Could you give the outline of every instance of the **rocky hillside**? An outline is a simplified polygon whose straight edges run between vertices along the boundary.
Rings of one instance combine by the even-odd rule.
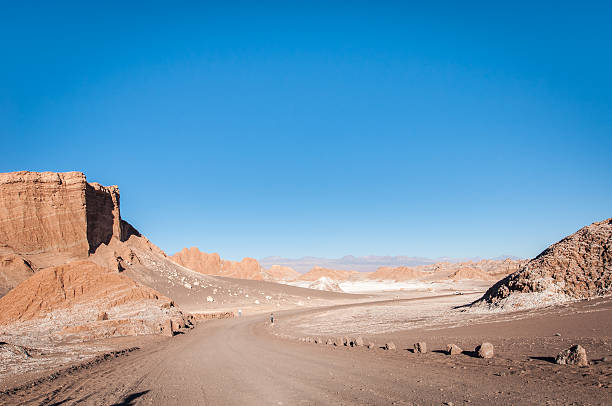
[[[202,252],[195,246],[190,248],[185,248],[170,257],[174,261],[178,264],[203,274],[229,277],[241,279],[260,280],[267,279],[262,267],[259,265],[258,261],[252,258],[245,258],[240,262],[225,260],[221,259],[218,253],[208,253]]]
[[[577,299],[584,299],[609,294],[612,290],[612,218],[585,227],[549,247],[517,271],[496,283],[473,305],[516,308],[532,307]]]
[[[278,265],[274,265],[265,270],[266,278],[267,280],[276,281],[292,281],[300,277],[301,274],[292,268],[287,266]]]
[[[391,267],[379,267],[375,272],[367,274],[368,279],[374,280],[378,280],[399,281],[397,282],[412,280],[417,280],[427,275],[425,272],[409,267],[403,266],[393,268]]]

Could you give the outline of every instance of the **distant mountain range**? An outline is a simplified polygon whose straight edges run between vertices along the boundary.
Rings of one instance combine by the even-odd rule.
[[[456,262],[479,261],[485,258],[480,257],[464,258],[439,257],[434,259],[423,257],[399,256],[377,256],[373,255],[360,257],[356,257],[352,255],[348,255],[343,257],[335,259],[314,257],[309,256],[300,258],[286,258],[274,256],[264,258],[258,261],[264,268],[268,268],[274,265],[288,266],[301,273],[305,273],[315,266],[320,266],[325,268],[351,270],[366,272],[372,272],[381,266],[397,267],[400,266],[415,266],[432,264],[440,262]],[[515,260],[521,259],[519,257],[508,255],[503,255],[493,258],[486,258],[489,259],[502,260],[507,258]]]

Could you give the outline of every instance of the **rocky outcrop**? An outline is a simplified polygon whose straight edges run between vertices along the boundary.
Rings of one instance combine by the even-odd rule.
[[[113,237],[121,239],[121,226],[119,210],[119,189],[115,186],[105,187],[95,183],[88,185],[85,174],[78,172],[55,173],[51,172],[23,172],[0,173],[0,242],[19,254],[38,254],[48,252],[59,252],[66,253],[76,258],[85,258],[90,253],[94,252],[100,244],[107,244]]]
[[[222,260],[216,252],[211,254],[200,251],[196,246],[189,248],[185,248],[179,252],[170,257],[176,263],[197,272],[210,275],[222,276],[242,279],[263,280],[265,276],[264,271],[256,260],[252,258],[245,258],[239,262],[226,260]]]
[[[50,313],[58,310],[70,308],[79,304],[87,304],[95,309],[94,320],[102,312],[111,313],[110,308],[138,301],[152,300],[160,307],[171,308],[171,300],[150,288],[138,284],[126,276],[113,272],[90,261],[76,261],[68,264],[42,270],[20,284],[6,295],[0,299],[0,324],[6,324],[18,321],[25,321],[45,317]]]
[[[418,342],[414,344],[414,353],[426,353],[427,351],[427,347],[425,342]]]
[[[417,280],[427,275],[427,274],[423,272],[410,267],[401,266],[399,267],[379,267],[375,272],[368,274],[367,278],[373,280],[383,280],[394,281],[401,282],[399,281]]]
[[[338,282],[326,277],[322,277],[317,280],[308,284],[307,288],[312,289],[325,291],[338,292],[343,292],[343,291]]]
[[[302,281],[310,281],[314,282],[322,278],[325,278],[336,281],[345,281],[360,277],[361,275],[358,271],[342,270],[336,270],[324,268],[317,266],[315,266],[308,272],[300,276],[298,279]]]
[[[164,325],[170,320],[173,331],[190,326],[190,317],[174,307],[171,300],[150,288],[139,284],[127,277],[85,260],[41,270],[20,284],[0,299],[0,328],[9,329],[14,333],[36,331],[40,334],[50,335],[57,334],[85,339],[91,339],[125,335],[156,334],[164,332]]]
[[[264,271],[265,277],[266,280],[277,281],[292,281],[297,279],[301,274],[289,267],[285,266],[278,265],[274,265]]]
[[[555,359],[555,363],[561,365],[567,365],[588,366],[588,360],[587,356],[586,351],[581,345],[575,345],[567,349],[562,351],[557,355]]]
[[[491,343],[485,342],[480,345],[476,347],[474,351],[479,358],[483,358],[487,359],[495,357],[494,356],[494,347]]]
[[[446,353],[449,355],[457,355],[462,353],[463,352],[462,349],[455,344],[448,344],[446,348]]]
[[[474,305],[485,305],[501,307],[532,307],[577,299],[584,299],[609,294],[612,288],[612,218],[585,227],[549,247],[519,270],[496,283]]]
[[[10,290],[34,274],[35,271],[32,265],[27,259],[15,254],[8,254],[4,255],[0,255],[0,297],[4,296]]]

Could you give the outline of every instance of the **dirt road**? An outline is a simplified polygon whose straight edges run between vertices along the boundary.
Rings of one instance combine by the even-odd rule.
[[[14,392],[0,395],[0,404],[91,405],[129,405],[142,404],[165,405],[273,405],[442,404],[450,402],[456,404],[604,404],[610,393],[610,389],[585,385],[582,376],[588,370],[560,368],[545,361],[527,362],[508,359],[482,360],[465,355],[450,357],[440,353],[414,354],[400,347],[395,352],[378,349],[335,347],[282,340],[270,335],[264,324],[267,319],[264,315],[207,322],[188,333],[138,351],[73,372],[60,374],[57,378]]]

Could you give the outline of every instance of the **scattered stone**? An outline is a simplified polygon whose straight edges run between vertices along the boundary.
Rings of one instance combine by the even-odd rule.
[[[494,354],[494,348],[492,344],[487,342],[485,342],[475,348],[475,352],[479,356],[477,357],[489,359],[487,358],[493,358]]]
[[[446,351],[448,355],[457,355],[462,353],[462,349],[456,345],[454,344],[448,344],[446,348]]]
[[[393,342],[389,342],[385,344],[385,350],[396,350],[396,347],[394,343]]]
[[[414,344],[414,352],[417,353],[426,353],[427,351],[427,347],[425,342],[418,342]]]
[[[207,302],[214,302],[214,298],[211,296],[207,296]]]
[[[588,366],[588,360],[586,350],[580,345],[575,345],[567,349],[562,351],[556,356],[555,360],[556,364],[563,365],[567,365]]]

